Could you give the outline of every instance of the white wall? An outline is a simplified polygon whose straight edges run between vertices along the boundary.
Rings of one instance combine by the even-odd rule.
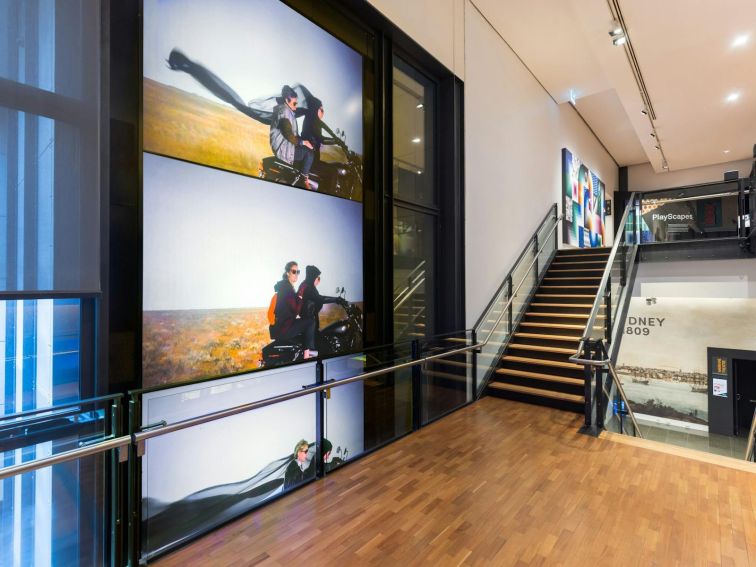
[[[465,0],[367,0],[378,10],[460,78],[464,79],[465,74],[464,63],[464,8]]]
[[[469,1],[465,11],[465,172],[466,317],[468,326],[472,325],[492,296],[551,204],[558,202],[561,214],[561,149],[567,146],[604,180],[609,196],[618,188],[618,167],[570,105],[556,104],[514,53]]]
[[[671,188],[710,182],[723,181],[725,171],[738,170],[741,177],[747,177],[751,169],[751,160],[738,161],[673,171],[666,173],[656,173],[650,163],[641,164],[628,167],[628,183],[630,191],[639,191]]]
[[[618,187],[618,169],[615,163],[571,106],[556,104],[514,53],[469,0],[369,0],[374,6],[465,81],[465,221],[466,303],[467,325],[471,327],[491,298],[551,204],[557,201],[561,206],[561,149],[567,146],[604,180],[609,197]],[[607,233],[613,233],[611,219],[607,219]]]

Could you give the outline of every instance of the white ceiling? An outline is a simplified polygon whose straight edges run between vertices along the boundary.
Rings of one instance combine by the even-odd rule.
[[[756,139],[756,0],[620,0],[620,5],[631,41],[656,114],[655,126],[671,171],[749,158]],[[648,118],[641,113],[643,103],[624,48],[614,46],[608,34],[612,20],[608,2],[604,0],[532,0],[525,2],[514,0],[472,0],[558,103],[569,103],[571,89],[576,94],[576,108],[619,164],[631,165],[650,161],[657,173],[663,171],[660,152],[655,149]],[[750,37],[743,47],[731,48],[734,37],[744,34]],[[728,103],[724,100],[730,92],[740,92],[738,102]]]

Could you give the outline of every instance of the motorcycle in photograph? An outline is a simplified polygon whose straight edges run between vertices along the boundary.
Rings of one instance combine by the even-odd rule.
[[[361,347],[363,329],[362,324],[362,310],[356,305],[345,300],[345,290],[342,286],[335,291],[340,299],[339,304],[345,312],[346,318],[333,323],[315,332],[315,342],[319,357],[329,356],[335,354],[352,352]],[[278,339],[271,342],[262,349],[262,357],[259,363],[259,367],[270,367],[304,360],[304,348],[301,341],[301,337],[295,337],[291,339]]]
[[[341,161],[333,162],[319,161],[314,164],[309,176],[310,189],[316,191],[351,199],[355,196],[355,190],[362,181],[362,161],[360,156],[348,148],[344,140],[345,134],[338,129],[328,145],[335,145],[340,149]],[[304,186],[304,177],[301,171],[296,167],[280,160],[275,155],[263,158],[259,174],[261,178],[292,186]]]

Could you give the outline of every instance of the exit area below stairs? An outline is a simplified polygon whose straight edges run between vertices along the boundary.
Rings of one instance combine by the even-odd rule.
[[[610,252],[609,248],[559,250],[549,267],[516,329],[486,389],[489,395],[582,413],[584,409],[584,381],[583,366],[570,362],[569,357],[575,353],[589,317]],[[603,307],[597,317],[604,317]]]

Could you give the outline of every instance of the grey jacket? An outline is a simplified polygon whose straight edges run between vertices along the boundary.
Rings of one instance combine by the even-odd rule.
[[[287,139],[279,126],[282,120],[288,121],[291,125],[291,129],[295,136],[299,139],[299,135],[298,126],[294,112],[283,102],[274,108],[270,131],[270,141],[271,147],[277,158],[289,164],[293,164],[295,155],[295,149],[296,145]]]

